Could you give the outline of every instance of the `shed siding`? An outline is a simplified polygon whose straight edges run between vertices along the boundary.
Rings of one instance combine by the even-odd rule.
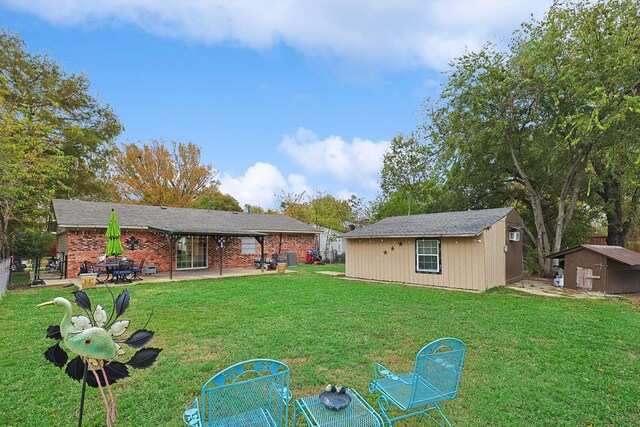
[[[416,258],[415,238],[354,238],[346,239],[346,276],[353,278],[408,283],[422,285],[443,287],[481,291],[487,289],[485,246],[472,238],[442,237],[441,242],[441,258],[442,270],[441,274],[416,273],[415,256]],[[500,268],[504,273],[504,260],[500,266],[498,260],[491,268]],[[491,258],[501,258],[492,255]]]
[[[634,269],[636,270],[629,269],[629,267],[610,259],[608,260],[607,277],[606,292],[611,294],[620,293],[640,292],[640,270]]]
[[[488,229],[484,231],[482,237],[484,245],[484,251],[486,278],[486,284],[484,290],[497,286],[504,285],[505,281],[506,262],[504,249],[506,230],[506,220],[503,218]]]
[[[523,226],[523,221],[519,214],[514,209],[506,215],[506,221],[504,243],[507,248],[506,256],[506,264],[505,281],[508,283],[515,282],[523,277],[523,244],[524,234],[522,230]],[[509,227],[520,229],[520,241],[510,241],[508,237]]]
[[[605,288],[607,269],[601,266],[607,265],[607,257],[587,250],[579,250],[565,256],[564,273],[565,277],[564,282],[564,287],[572,289],[579,289],[577,286],[577,268],[579,267],[592,269],[592,274],[601,278],[592,280],[592,291],[602,292],[606,292]]]

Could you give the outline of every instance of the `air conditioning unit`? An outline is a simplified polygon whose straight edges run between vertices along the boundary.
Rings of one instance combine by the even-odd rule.
[[[513,232],[509,232],[508,235],[509,241],[520,241],[520,231],[511,231]]]

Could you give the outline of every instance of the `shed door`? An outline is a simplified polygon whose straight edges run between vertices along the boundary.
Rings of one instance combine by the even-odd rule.
[[[577,287],[589,291],[591,291],[593,287],[593,279],[600,279],[600,276],[593,276],[593,270],[590,268],[577,267],[576,278],[576,283]]]

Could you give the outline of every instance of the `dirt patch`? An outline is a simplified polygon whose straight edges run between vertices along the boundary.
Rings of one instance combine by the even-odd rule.
[[[635,293],[631,294],[625,294],[622,296],[633,304],[639,306],[640,308],[640,293]]]
[[[600,299],[608,297],[619,297],[615,295],[609,295],[599,292],[592,292],[574,289],[569,289],[561,287],[557,287],[553,285],[553,281],[550,279],[534,277],[527,277],[515,283],[506,286],[511,289],[536,295],[552,297],[563,297],[583,299]]]
[[[306,363],[311,359],[311,356],[312,355],[308,354],[303,357],[293,358],[286,358],[280,359],[280,360],[288,365],[298,365]]]

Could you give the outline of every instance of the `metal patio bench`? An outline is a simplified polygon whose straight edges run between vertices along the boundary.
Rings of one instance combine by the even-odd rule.
[[[290,378],[290,371],[287,365],[279,361],[268,359],[254,359],[238,363],[223,370],[208,380],[203,386],[200,401],[196,398],[192,405],[183,413],[183,420],[186,425],[194,427],[229,427],[233,426],[272,427],[288,427],[288,408],[291,397],[289,386]]]
[[[452,426],[438,404],[443,401],[454,399],[457,395],[463,368],[466,351],[466,345],[459,339],[447,337],[433,341],[425,346],[417,353],[413,371],[401,374],[396,374],[378,362],[374,364],[374,378],[369,385],[370,393],[381,392],[378,402],[384,421],[391,427],[395,421],[414,416],[426,416],[440,426],[445,426],[429,413],[436,410],[448,427]],[[392,405],[404,413],[395,417],[390,417],[388,413]]]

